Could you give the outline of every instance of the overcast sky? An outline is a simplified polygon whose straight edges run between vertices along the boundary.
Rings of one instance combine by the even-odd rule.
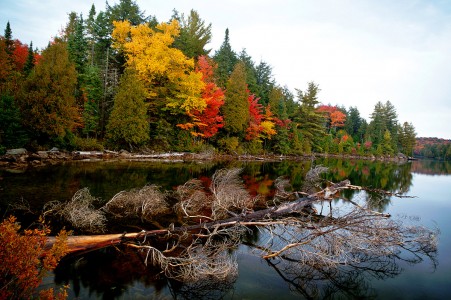
[[[277,83],[288,88],[305,90],[309,81],[313,81],[320,86],[319,100],[325,104],[342,105],[346,107],[357,106],[362,116],[368,120],[377,101],[391,101],[397,109],[399,122],[413,122],[418,135],[451,139],[451,1],[447,0],[247,0],[224,0],[220,1],[204,0],[136,0],[137,5],[148,15],[155,15],[159,22],[168,21],[174,8],[187,15],[191,9],[196,10],[202,19],[212,24],[212,54],[218,49],[224,38],[224,31],[229,27],[231,47],[238,53],[244,48],[257,64],[262,60],[271,65]],[[67,22],[69,12],[74,11],[87,17],[91,4],[95,4],[97,12],[105,9],[105,0],[40,0],[1,0],[0,19],[1,35],[9,19],[14,38],[41,48],[45,47]],[[109,0],[110,6],[120,0]]]

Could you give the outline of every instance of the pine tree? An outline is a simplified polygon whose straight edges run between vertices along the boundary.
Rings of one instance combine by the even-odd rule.
[[[83,74],[85,66],[87,62],[87,54],[88,44],[86,38],[84,24],[82,15],[79,16],[75,18],[73,26],[74,28],[67,38],[68,40],[68,46],[69,56],[71,60],[75,63],[76,69],[79,74]]]
[[[373,143],[373,146],[376,147],[380,144],[381,144],[383,140],[383,136],[387,127],[386,123],[384,119],[384,106],[381,101],[377,102],[372,113],[370,117],[371,119],[368,130],[370,139]]]
[[[99,125],[100,117],[100,104],[103,97],[103,93],[102,80],[100,76],[101,73],[98,67],[89,65],[85,69],[84,73],[80,77],[83,94],[84,103],[82,116],[83,120],[83,127],[82,131],[88,138],[91,134],[97,136],[101,132],[100,123]]]
[[[106,137],[118,147],[127,146],[133,151],[133,147],[142,145],[149,140],[149,125],[147,121],[147,107],[145,102],[146,96],[146,89],[136,73],[132,68],[127,68],[125,72],[121,77],[117,93],[114,99],[114,105],[106,130]]]
[[[397,143],[398,125],[396,109],[390,101],[388,101],[384,104],[379,101],[375,106],[373,113],[371,115],[371,121],[369,125],[368,130],[369,137],[373,143],[373,147],[377,147],[379,144],[384,143],[384,135],[386,130],[390,131],[391,143],[391,147],[393,150],[393,152],[397,152]]]
[[[294,121],[297,122],[299,131],[302,136],[303,148],[305,152],[309,149],[321,152],[320,142],[325,133],[324,122],[324,118],[322,114],[316,111],[316,107],[319,103],[317,96],[318,92],[320,91],[318,86],[314,82],[310,82],[306,92],[298,90],[298,98],[301,103],[296,117]]]
[[[221,109],[224,119],[224,128],[229,134],[243,136],[247,127],[249,120],[249,113],[248,92],[246,84],[246,76],[244,63],[240,62],[235,67],[227,83],[225,97],[225,102]]]
[[[240,52],[238,57],[239,61],[243,62],[245,66],[247,87],[251,94],[257,95],[259,88],[257,84],[257,81],[255,64],[250,56],[247,54],[246,49],[244,49]]]
[[[269,93],[274,88],[275,82],[272,73],[272,67],[262,60],[256,67],[256,75],[258,90],[256,94],[260,99],[261,104],[266,106],[269,101]]]
[[[225,32],[225,37],[223,42],[219,50],[215,54],[213,58],[217,65],[218,66],[215,72],[216,80],[217,85],[221,88],[225,87],[230,76],[238,60],[237,56],[231,47],[229,39],[229,32],[228,27]]]
[[[27,59],[25,63],[23,71],[28,76],[35,64],[35,54],[33,50],[33,45],[31,41],[28,50],[28,54]]]
[[[401,151],[403,153],[408,156],[412,156],[413,155],[413,151],[416,141],[416,134],[415,129],[412,123],[404,122],[402,126],[399,126],[398,132],[398,139]]]
[[[212,49],[205,49],[205,47],[211,40],[211,23],[207,25],[205,23],[200,17],[196,10],[191,10],[189,15],[186,19],[183,13],[180,19],[176,10],[174,13],[176,14],[172,17],[180,22],[180,35],[176,38],[174,42],[174,46],[182,51],[187,57],[196,59],[200,56],[209,54]]]
[[[1,94],[0,97],[0,149],[2,145],[3,147],[10,148],[23,147],[27,141],[27,136],[25,131],[21,124],[22,118],[19,109],[16,104],[13,96],[5,94]]]
[[[28,128],[41,143],[45,142],[50,138],[57,138],[64,139],[66,135],[71,133],[75,127],[79,125],[79,115],[75,103],[75,98],[73,94],[76,86],[77,77],[74,64],[69,59],[66,43],[58,40],[43,51],[41,60],[27,79],[25,88],[27,92],[20,104],[23,116],[27,116],[24,121]]]
[[[110,6],[107,1],[106,7],[107,5],[106,11],[111,25],[115,21],[128,21],[134,26],[148,22],[151,17],[146,17],[139,7],[136,1],[128,0],[120,0],[119,3]]]
[[[344,128],[347,133],[351,135],[354,141],[362,143],[364,138],[361,134],[361,133],[360,129],[365,119],[361,118],[359,110],[355,107],[350,107],[348,111],[347,110],[345,126]]]
[[[12,55],[12,54],[14,50],[14,41],[12,37],[12,31],[10,26],[10,22],[8,21],[6,26],[4,34],[4,38],[6,43],[6,51],[8,55]]]

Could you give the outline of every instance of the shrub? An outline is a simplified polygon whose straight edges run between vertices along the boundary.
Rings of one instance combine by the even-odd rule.
[[[219,140],[218,143],[222,151],[233,154],[239,151],[239,139],[236,137],[226,137]]]
[[[0,299],[28,299],[33,297],[36,293],[36,289],[41,283],[47,272],[53,270],[57,265],[59,261],[67,252],[67,234],[64,230],[59,233],[53,246],[50,250],[46,251],[44,249],[47,240],[46,236],[50,231],[45,225],[42,229],[26,230],[21,234],[19,234],[20,226],[16,222],[16,218],[12,216],[0,222]],[[67,286],[54,295],[52,288],[39,291],[39,297],[45,299],[63,299],[67,297]]]
[[[96,139],[94,138],[85,138],[75,137],[74,142],[75,149],[79,150],[88,151],[103,151],[104,149],[103,145]]]

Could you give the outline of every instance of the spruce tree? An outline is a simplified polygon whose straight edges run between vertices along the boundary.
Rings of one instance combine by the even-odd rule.
[[[12,54],[14,50],[14,42],[12,36],[12,31],[10,26],[10,22],[8,21],[4,32],[4,36],[6,44],[6,53],[7,51],[8,55],[12,55]]]
[[[23,147],[27,141],[27,136],[25,130],[22,126],[22,118],[19,109],[16,104],[14,97],[3,93],[0,97],[0,149],[2,145],[3,146],[9,149],[10,148]]]
[[[33,45],[31,41],[28,50],[28,54],[27,59],[25,63],[23,71],[28,76],[35,64],[35,55],[33,49]]]
[[[175,39],[174,46],[182,51],[187,57],[196,59],[202,55],[208,55],[212,49],[205,49],[205,47],[211,40],[211,23],[207,25],[205,23],[200,17],[196,10],[191,10],[189,15],[187,18],[182,14],[181,19],[178,15],[177,11],[174,11],[173,19],[179,20],[180,26],[180,32],[179,36]]]
[[[114,106],[108,123],[106,129],[106,137],[118,147],[127,146],[133,151],[133,147],[142,145],[149,140],[149,125],[147,121],[147,106],[145,102],[146,96],[146,90],[144,85],[139,79],[135,71],[131,68],[127,68],[125,72],[121,77],[117,93],[114,99]]]
[[[246,84],[246,76],[244,63],[240,62],[235,67],[227,83],[225,97],[225,102],[221,109],[224,119],[224,128],[229,134],[243,136],[249,121],[249,113],[248,92]]]
[[[69,59],[66,42],[57,41],[43,51],[40,63],[36,65],[34,70],[27,79],[25,88],[27,92],[20,104],[23,115],[27,117],[23,120],[30,131],[34,133],[39,142],[47,142],[49,138],[55,138],[64,139],[79,123],[79,116],[77,108],[75,104],[75,98],[73,94],[76,86],[77,77],[74,64]]]
[[[231,47],[229,39],[229,32],[228,27],[225,32],[225,37],[223,42],[219,50],[215,54],[213,58],[216,63],[217,63],[217,67],[215,72],[216,82],[219,87],[224,88],[226,84],[229,77],[234,69],[235,65],[238,60],[237,56]]]
[[[246,76],[246,80],[247,86],[251,94],[257,95],[259,91],[259,86],[258,88],[257,81],[255,64],[253,61],[251,57],[247,54],[246,49],[243,49],[239,54],[238,59],[239,57],[239,61],[243,62],[245,66]]]
[[[275,83],[272,73],[272,67],[262,60],[256,67],[256,75],[258,90],[256,94],[260,99],[260,103],[265,106],[269,103],[269,94],[274,87]]]
[[[303,148],[307,153],[310,150],[321,152],[322,150],[320,146],[322,138],[325,134],[325,129],[323,125],[324,121],[324,118],[322,114],[316,111],[316,108],[319,103],[317,96],[318,92],[320,91],[318,86],[314,82],[310,82],[306,92],[302,92],[301,90],[297,90],[298,94],[298,98],[301,103],[297,114],[294,121],[298,124],[298,128],[302,137]]]

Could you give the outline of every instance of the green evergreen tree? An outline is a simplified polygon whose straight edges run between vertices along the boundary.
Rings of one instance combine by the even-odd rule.
[[[229,39],[229,31],[227,28],[225,32],[225,37],[223,42],[219,50],[215,54],[213,58],[216,63],[217,63],[217,67],[215,71],[216,82],[219,87],[223,88],[225,87],[230,76],[238,60],[237,56],[231,47]]]
[[[93,136],[97,137],[101,132],[100,123],[99,125],[100,117],[100,103],[103,98],[103,93],[102,80],[100,76],[101,73],[98,67],[89,65],[85,68],[85,72],[80,76],[84,97],[84,104],[82,116],[83,120],[83,127],[82,132],[88,137]]]
[[[272,71],[272,67],[264,61],[262,61],[256,66],[255,70],[257,82],[258,90],[255,94],[260,98],[259,102],[266,107],[269,101],[269,94],[275,85],[275,82],[273,78]]]
[[[15,102],[14,97],[3,93],[0,97],[0,149],[2,145],[6,148],[12,148],[23,147],[28,140],[26,132],[21,123],[22,119],[19,109]]]
[[[274,86],[271,90],[269,94],[269,99],[268,104],[270,105],[271,109],[271,110],[276,117],[281,120],[285,120],[289,118],[288,117],[286,103],[284,92],[282,88],[277,86]]]
[[[70,59],[75,63],[76,69],[79,74],[83,74],[87,61],[87,53],[88,45],[86,37],[85,32],[84,24],[82,15],[74,19],[74,28],[72,32],[68,36],[68,42],[67,42],[69,54]]]
[[[383,153],[389,155],[390,155],[394,154],[394,150],[392,147],[392,139],[390,131],[387,128],[384,133],[382,148],[383,148]]]
[[[142,24],[149,21],[153,17],[146,17],[139,7],[136,1],[128,0],[120,0],[119,3],[115,4],[112,6],[109,5],[107,1],[106,6],[106,13],[110,21],[111,27],[113,21],[123,21],[127,20],[133,25],[137,25]]]
[[[243,136],[249,121],[249,113],[248,92],[246,84],[246,75],[244,63],[240,62],[235,67],[227,83],[225,97],[225,102],[221,109],[222,114],[224,117],[224,128],[229,134]]]
[[[324,118],[322,114],[317,112],[316,109],[319,102],[317,98],[317,94],[320,91],[318,86],[314,82],[310,82],[306,92],[302,92],[301,90],[297,90],[298,94],[298,98],[301,103],[297,115],[294,120],[298,124],[298,128],[302,136],[303,147],[304,151],[310,150],[321,152],[320,142],[325,134],[324,122]]]
[[[293,99],[295,99],[293,94],[286,86],[282,88],[287,115],[289,119],[291,119],[295,118],[297,111],[298,113],[299,108],[299,104],[298,102]]]
[[[14,50],[14,43],[12,35],[12,31],[10,26],[10,22],[8,20],[4,33],[4,37],[6,44],[6,50],[7,54],[11,56]]]
[[[200,17],[196,10],[191,10],[189,15],[186,19],[183,13],[180,19],[176,10],[174,14],[173,18],[178,20],[180,24],[180,33],[174,42],[173,46],[181,50],[187,57],[196,59],[202,55],[208,55],[212,49],[205,49],[205,47],[211,40],[211,23],[207,25],[205,23]]]
[[[133,151],[133,147],[142,145],[149,140],[149,125],[147,121],[147,106],[145,102],[146,96],[146,90],[144,84],[141,82],[133,69],[128,68],[121,77],[117,93],[114,99],[114,106],[108,123],[106,129],[106,137],[113,143],[120,147],[127,146]]]
[[[246,49],[244,49],[239,53],[238,57],[239,61],[243,62],[245,67],[247,87],[251,94],[257,95],[257,94],[259,90],[257,83],[256,72],[255,65],[251,57],[247,54]]]
[[[369,138],[373,143],[374,147],[384,142],[384,135],[386,130],[390,131],[391,141],[391,147],[393,152],[397,152],[397,143],[398,125],[396,109],[389,100],[384,104],[379,101],[375,106],[373,113],[371,115],[371,121],[368,127],[368,132]]]
[[[345,131],[350,135],[351,135],[354,141],[362,143],[364,140],[364,132],[362,132],[361,128],[363,125],[365,121],[360,115],[360,113],[357,107],[350,107],[346,112]]]
[[[74,93],[77,80],[77,76],[74,64],[70,61],[67,49],[67,43],[58,40],[43,51],[40,63],[35,66],[34,70],[27,79],[25,89],[27,92],[21,100],[20,105],[22,115],[26,116],[24,123],[33,134],[40,144],[48,142],[50,138],[65,139],[79,123],[79,116],[75,101]]]
[[[413,156],[413,151],[416,141],[416,134],[415,129],[412,123],[404,122],[402,126],[399,126],[398,141],[399,139],[400,148],[402,153],[408,156]]]
[[[372,113],[370,117],[371,119],[368,130],[370,139],[373,143],[373,146],[376,147],[380,144],[381,144],[383,140],[383,136],[387,127],[386,123],[384,119],[384,106],[381,101],[377,102]]]
[[[31,41],[28,50],[28,54],[27,59],[24,66],[24,70],[23,70],[25,74],[26,75],[28,76],[35,64],[35,54],[33,50],[33,45]]]

